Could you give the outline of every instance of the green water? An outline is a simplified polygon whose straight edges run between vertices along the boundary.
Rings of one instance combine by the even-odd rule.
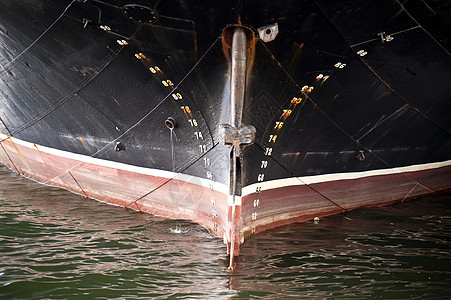
[[[9,170],[0,166],[0,299],[137,299],[262,299],[339,298],[366,299],[370,298],[393,299],[450,299],[451,292],[451,194],[432,196],[384,207],[359,209],[345,214],[322,219],[316,224],[312,222],[287,226],[249,238],[242,247],[238,268],[234,273],[227,272],[228,261],[222,239],[212,237],[202,227],[190,222],[165,219],[112,206],[78,196],[57,188],[47,187],[17,176]]]

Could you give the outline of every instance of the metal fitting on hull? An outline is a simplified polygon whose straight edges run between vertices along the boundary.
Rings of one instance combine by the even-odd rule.
[[[231,83],[230,116],[229,124],[237,128],[239,128],[241,124],[245,90],[246,72],[246,50],[247,46],[246,39],[246,35],[244,29],[236,27],[233,33],[231,54],[232,52]]]
[[[233,30],[232,34],[231,53],[231,66],[229,110],[229,123],[221,126],[220,135],[223,143],[231,146],[230,161],[230,194],[232,198],[232,204],[229,208],[230,210],[229,229],[228,238],[226,238],[230,255],[230,264],[229,269],[233,269],[233,257],[238,254],[239,242],[239,230],[240,226],[237,215],[240,215],[241,207],[235,202],[237,195],[241,195],[241,170],[240,155],[243,148],[253,142],[255,138],[255,128],[250,125],[242,125],[242,119],[245,96],[247,61],[247,37],[245,29],[241,27],[232,27],[225,30]]]

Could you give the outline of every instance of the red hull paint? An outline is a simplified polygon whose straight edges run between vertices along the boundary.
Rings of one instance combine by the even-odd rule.
[[[448,189],[451,182],[451,166],[447,166],[428,170],[384,175],[371,176],[355,179],[330,181],[305,185],[295,185],[265,190],[260,193],[254,193],[247,195],[242,198],[243,231],[244,236],[278,226],[296,222],[300,222],[315,218],[338,213],[361,207],[384,205],[403,200]]]
[[[224,238],[232,257],[238,255],[240,243],[244,242],[245,237],[261,231],[294,222],[300,222],[319,217],[338,213],[359,207],[381,205],[446,189],[451,181],[451,166],[438,167],[420,171],[369,176],[352,179],[331,180],[307,185],[300,180],[298,184],[265,189],[259,193],[251,193],[243,196],[237,205],[230,205],[227,193],[209,187],[198,177],[177,174],[167,177],[132,171],[134,167],[121,169],[116,163],[102,161],[101,165],[94,160],[81,160],[82,156],[73,154],[61,155],[62,151],[54,150],[14,139],[7,138],[0,143],[0,160],[12,169],[25,176],[47,184],[62,187],[79,194],[112,204],[171,218],[192,220],[207,228],[211,233]]]
[[[106,167],[48,153],[39,150],[40,146],[28,147],[20,143],[14,143],[10,138],[1,143],[0,158],[5,164],[22,175],[47,184],[64,188],[79,194],[112,204],[169,218],[191,220],[197,222],[214,234],[222,237],[228,226],[228,195],[197,184],[195,176],[191,181],[178,180],[176,175],[172,178],[159,177],[110,167]],[[213,196],[215,200],[213,204],[211,200]]]

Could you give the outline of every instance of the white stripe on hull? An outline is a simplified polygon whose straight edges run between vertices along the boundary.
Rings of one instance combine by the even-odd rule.
[[[358,179],[367,177],[376,176],[396,174],[401,174],[409,172],[415,172],[429,170],[449,166],[451,166],[451,160],[447,160],[447,161],[432,163],[421,164],[408,166],[385,169],[381,169],[357,172],[340,173],[316,175],[312,176],[294,177],[274,180],[256,183],[244,187],[242,191],[242,196],[248,195],[255,192],[257,187],[261,187],[261,191],[278,188],[286,186],[307,185],[333,181]]]
[[[148,168],[131,165],[92,157],[91,156],[83,155],[38,145],[15,138],[6,136],[6,135],[0,133],[0,141],[9,138],[15,143],[26,147],[34,149],[38,148],[40,152],[47,153],[53,155],[78,161],[95,165],[142,174],[171,179],[175,179],[191,183],[193,182],[193,178],[198,179],[202,187],[210,188],[213,183],[214,189],[225,194],[229,194],[229,187],[219,182],[218,182],[203,178],[176,172]]]
[[[257,187],[261,187],[261,191],[290,186],[307,185],[340,180],[349,180],[375,176],[397,174],[422,171],[451,166],[451,160],[446,161],[414,165],[402,167],[355,172],[339,173],[287,178],[255,183],[242,188],[242,196],[236,198],[236,205],[240,205],[242,197],[254,193]],[[171,179],[172,178],[192,183],[193,178],[198,179],[202,186],[208,188],[213,184],[216,190],[225,194],[229,194],[229,187],[222,183],[199,177],[170,171],[147,168],[116,162],[101,159],[38,145],[36,145],[41,152],[96,165],[148,175]],[[26,147],[36,149],[35,144],[11,137],[5,135],[0,133],[0,139],[3,140],[9,138],[15,143]]]

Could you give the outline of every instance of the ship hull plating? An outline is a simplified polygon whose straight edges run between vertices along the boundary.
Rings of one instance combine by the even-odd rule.
[[[125,1],[33,1],[1,1],[0,6],[0,161],[18,173],[46,184],[62,187],[90,198],[167,217],[193,220],[225,240],[232,258],[239,253],[239,245],[251,234],[285,224],[342,212],[358,207],[385,204],[451,188],[451,100],[451,81],[449,8],[446,0],[427,5],[423,2],[374,1],[363,4],[358,1],[337,2],[318,0],[284,3],[240,1],[232,5],[195,2]]]

